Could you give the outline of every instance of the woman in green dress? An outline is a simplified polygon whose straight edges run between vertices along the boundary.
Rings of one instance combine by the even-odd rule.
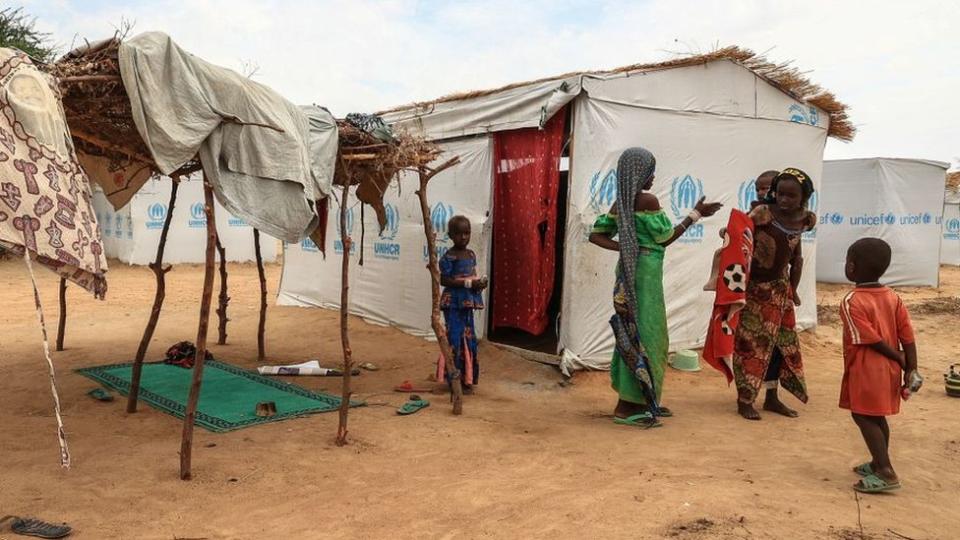
[[[616,423],[649,427],[660,425],[656,417],[672,416],[671,411],[660,404],[661,394],[669,344],[663,288],[663,260],[665,248],[686,232],[687,228],[703,217],[713,216],[722,205],[716,202],[707,203],[702,196],[690,214],[674,227],[656,197],[647,192],[652,188],[656,163],[654,156],[644,148],[629,148],[620,155],[617,168],[617,200],[608,213],[598,217],[590,237],[591,242],[603,248],[620,252],[613,298],[615,314],[610,320],[616,339],[616,347],[611,365],[612,387],[618,392],[619,400],[614,412],[614,419]]]

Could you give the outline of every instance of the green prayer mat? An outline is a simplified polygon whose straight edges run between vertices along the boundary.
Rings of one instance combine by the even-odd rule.
[[[264,377],[257,373],[217,361],[205,361],[199,402],[194,424],[214,432],[226,432],[254,425],[312,414],[337,410],[341,403],[341,398],[327,394],[314,392],[299,386]],[[154,408],[180,418],[184,417],[193,370],[162,363],[144,363],[140,389],[140,400]],[[133,363],[124,363],[78,369],[77,372],[125,395],[129,392]],[[277,414],[271,417],[257,417],[255,411],[257,403],[271,401],[276,404]],[[363,402],[352,402],[351,406],[362,406]]]

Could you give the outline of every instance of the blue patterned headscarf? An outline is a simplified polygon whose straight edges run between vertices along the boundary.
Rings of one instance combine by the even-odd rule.
[[[635,281],[635,266],[639,252],[639,248],[634,221],[635,200],[637,195],[655,172],[656,160],[652,153],[642,147],[633,147],[624,151],[619,158],[617,168],[617,220],[620,248],[620,264],[626,283],[632,285],[625,288],[629,308],[635,318],[639,309],[633,285]]]

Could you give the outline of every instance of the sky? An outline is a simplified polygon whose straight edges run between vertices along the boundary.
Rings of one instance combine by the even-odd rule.
[[[23,6],[65,51],[75,44],[111,36],[124,20],[134,23],[133,33],[156,30],[170,34],[184,49],[212,62],[244,72],[257,66],[254,77],[296,103],[316,103],[328,107],[337,117],[352,112],[369,112],[465,90],[481,89],[573,71],[597,69],[668,59],[684,53],[699,53],[734,44],[764,53],[775,62],[789,61],[850,106],[850,114],[860,133],[852,143],[829,140],[824,158],[901,157],[932,159],[960,165],[960,3],[952,0],[787,2],[752,0],[699,1],[663,0],[605,1],[539,0],[436,1],[400,0],[372,1],[137,0],[121,2],[98,0],[19,0]]]

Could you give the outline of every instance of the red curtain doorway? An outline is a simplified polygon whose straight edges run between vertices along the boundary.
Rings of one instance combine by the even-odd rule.
[[[542,129],[525,129],[495,133],[494,140],[495,163],[493,253],[492,328],[507,327],[520,329],[534,335],[542,335],[549,323],[548,307],[553,293],[556,270],[557,199],[560,180],[559,168],[566,122],[566,108],[553,116]]]

